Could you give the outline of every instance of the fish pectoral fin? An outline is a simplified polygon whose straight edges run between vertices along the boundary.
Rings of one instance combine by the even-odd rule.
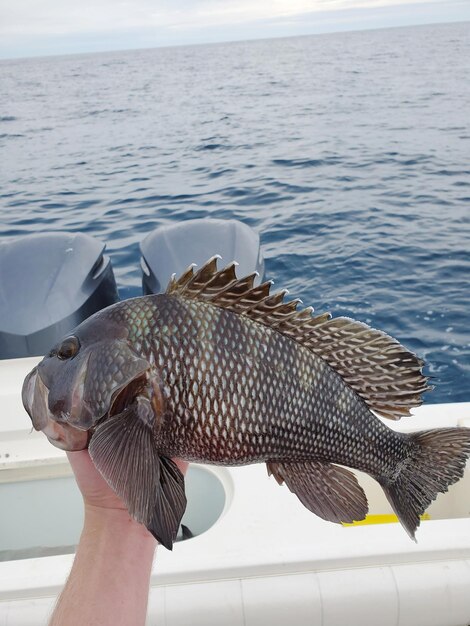
[[[122,412],[107,419],[96,428],[89,445],[89,453],[94,464],[106,481],[126,505],[131,516],[137,521],[146,525],[150,523],[155,510],[160,479],[160,460],[154,443],[152,430],[148,419],[147,408],[143,402],[136,402]]]
[[[89,445],[89,452],[94,464],[110,486],[123,500],[133,518],[145,526],[165,548],[172,549],[186,505],[186,500],[183,475],[173,461],[158,455],[153,438],[151,410],[148,400],[138,398],[133,404],[122,412],[107,419],[96,428]]]
[[[285,483],[291,491],[296,494],[305,507],[318,516],[328,521],[339,523],[348,523],[364,519],[368,510],[367,499],[364,492],[353,473],[339,466],[319,461],[305,461],[291,463],[267,462],[268,475],[273,475],[279,484]]]
[[[175,541],[182,517],[185,511],[187,502],[185,494],[184,477],[180,470],[173,461],[165,457],[160,457],[159,485],[156,494],[156,501],[153,514],[150,523],[146,524],[147,528],[161,544],[168,549],[172,549],[173,542]]]

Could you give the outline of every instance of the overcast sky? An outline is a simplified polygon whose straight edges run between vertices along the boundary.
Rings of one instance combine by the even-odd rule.
[[[406,25],[470,20],[470,0],[415,0],[411,2],[403,0],[42,0],[0,0],[0,58],[125,49],[284,36]]]

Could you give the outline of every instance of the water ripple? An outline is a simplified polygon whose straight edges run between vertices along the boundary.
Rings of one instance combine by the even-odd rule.
[[[269,277],[318,310],[355,317],[394,335],[428,361],[428,371],[435,376],[436,389],[426,402],[470,400],[470,270],[469,153],[470,125],[465,103],[470,101],[468,25],[451,25],[191,47],[26,60],[4,61],[0,111],[2,156],[0,176],[1,236],[7,238],[42,230],[86,231],[107,242],[122,297],[140,294],[139,242],[151,228],[181,220],[208,216],[240,219],[260,232]]]

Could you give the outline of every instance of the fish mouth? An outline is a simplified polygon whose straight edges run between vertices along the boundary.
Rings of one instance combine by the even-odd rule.
[[[72,391],[70,411],[63,412],[59,414],[52,413],[49,407],[49,395],[50,391],[42,379],[38,365],[29,373],[24,382],[22,392],[23,405],[30,417],[35,430],[44,432],[51,444],[60,449],[68,451],[76,451],[86,449],[96,427],[105,420],[122,412],[133,403],[138,395],[144,393],[149,381],[149,375],[148,370],[141,371],[124,385],[116,389],[111,395],[108,409],[102,416],[97,418],[88,402],[83,398],[86,381],[86,374],[88,359],[86,359],[80,370]]]
[[[43,432],[51,443],[57,448],[68,451],[78,451],[86,448],[89,440],[89,433],[85,431],[78,429],[62,421],[57,421],[51,412],[48,405],[49,390],[42,379],[37,365],[25,379],[22,391],[22,398],[24,406],[32,421],[34,429]]]
[[[49,390],[40,376],[38,366],[36,366],[28,375],[23,383],[22,394],[22,399],[24,407],[31,419],[34,429],[38,431],[43,430],[51,416],[48,406],[48,400]]]

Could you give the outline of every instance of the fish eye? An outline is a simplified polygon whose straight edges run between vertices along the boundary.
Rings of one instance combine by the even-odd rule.
[[[74,357],[79,351],[80,345],[78,338],[74,336],[70,336],[65,339],[59,347],[56,354],[60,360],[67,360]]]

